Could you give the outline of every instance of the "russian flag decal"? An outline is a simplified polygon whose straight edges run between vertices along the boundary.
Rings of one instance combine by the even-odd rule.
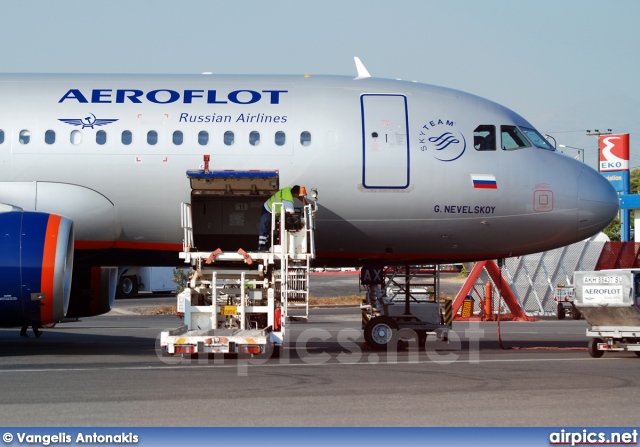
[[[480,174],[471,174],[472,183],[474,188],[479,189],[497,189],[497,183],[496,179],[494,175]]]

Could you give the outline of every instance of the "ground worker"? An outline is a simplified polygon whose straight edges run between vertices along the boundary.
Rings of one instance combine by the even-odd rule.
[[[32,325],[32,328],[35,336],[38,338],[41,336],[42,332],[36,325]],[[20,332],[20,336],[24,337],[28,337],[27,333],[28,327],[28,325],[23,325]]]
[[[260,231],[258,251],[268,251],[268,241],[271,230],[271,215],[273,211],[273,203],[282,203],[285,212],[293,214],[295,213],[294,206],[294,198],[301,200],[306,206],[307,202],[304,196],[306,195],[306,188],[295,184],[294,186],[281,189],[268,199],[264,204],[262,211],[260,223]],[[276,214],[280,214],[280,210],[276,210]]]

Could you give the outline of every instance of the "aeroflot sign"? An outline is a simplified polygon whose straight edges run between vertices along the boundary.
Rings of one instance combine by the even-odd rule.
[[[272,104],[280,104],[281,96],[289,91],[285,90],[236,90],[226,93],[221,93],[216,90],[183,90],[179,91],[167,89],[159,89],[146,92],[142,90],[132,89],[95,89],[83,92],[79,89],[71,89],[57,102],[61,103],[69,101],[81,103],[113,103],[120,104],[128,102],[138,104],[145,102],[160,104],[180,103],[187,104],[193,103],[212,104],[251,104],[262,102]]]

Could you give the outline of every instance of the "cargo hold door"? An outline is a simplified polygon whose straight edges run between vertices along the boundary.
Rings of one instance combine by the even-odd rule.
[[[409,173],[409,155],[407,101],[405,95],[391,94],[362,94],[361,100],[363,151],[363,164],[362,183],[365,188],[400,189],[408,188],[410,182]]]
[[[279,190],[279,171],[241,171],[237,170],[219,171],[187,171],[191,186],[191,210],[194,245],[201,251],[212,251],[219,247],[224,251],[236,251],[241,247],[250,251],[258,244],[259,224],[264,202]]]

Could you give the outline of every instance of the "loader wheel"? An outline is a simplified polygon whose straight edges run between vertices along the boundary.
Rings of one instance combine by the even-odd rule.
[[[604,355],[604,351],[600,350],[597,348],[597,344],[603,342],[603,340],[599,338],[594,338],[589,341],[588,347],[588,351],[591,357],[594,358],[599,358],[603,356]]]
[[[388,344],[393,340],[393,332],[398,329],[395,321],[389,317],[385,316],[379,316],[369,320],[364,329],[364,336],[367,343],[372,349],[379,350],[386,349]]]
[[[571,314],[573,319],[576,320],[580,320],[582,316],[581,312],[578,309],[575,305],[572,305]]]
[[[563,305],[559,301],[557,309],[557,317],[560,321],[561,320],[565,318],[565,311]]]

